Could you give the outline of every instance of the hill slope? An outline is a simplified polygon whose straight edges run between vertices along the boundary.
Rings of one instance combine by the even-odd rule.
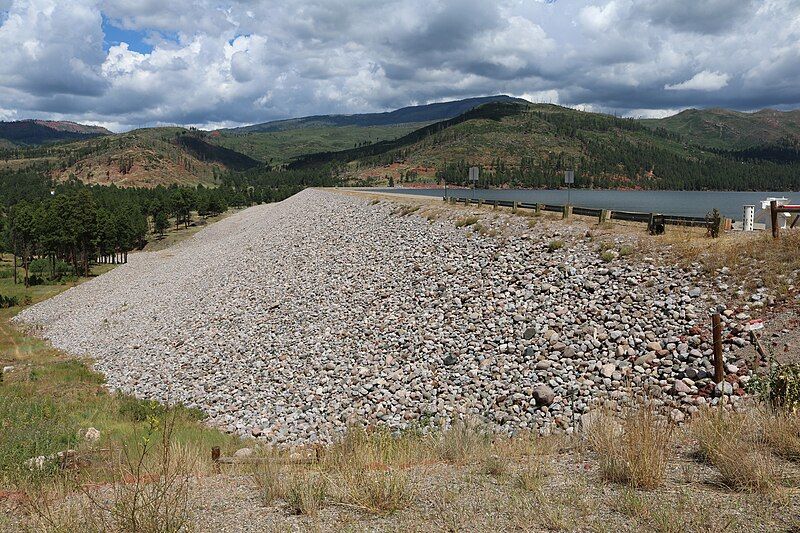
[[[756,146],[771,145],[786,139],[800,140],[800,110],[789,111],[785,112],[769,109],[748,113],[724,109],[689,109],[672,116],[661,119],[647,119],[640,122],[653,128],[661,128],[681,136],[687,142],[695,145],[728,150],[739,150]]]
[[[467,166],[478,165],[483,167],[481,186],[503,186],[554,187],[562,184],[563,169],[578,169],[578,186],[695,189],[699,188],[738,189],[800,188],[800,158],[796,157],[781,165],[770,161],[747,161],[732,154],[717,154],[688,143],[681,137],[664,129],[653,129],[633,119],[623,119],[551,105],[537,104],[491,103],[470,111],[459,117],[432,125],[395,140],[339,152],[313,154],[300,158],[290,166],[298,168],[333,162],[346,165],[353,182],[361,184],[382,184],[389,180],[433,182],[447,176],[448,182],[466,184]]]
[[[209,142],[240,152],[260,161],[274,165],[282,165],[301,155],[323,151],[336,151],[397,138],[429,124],[428,122],[378,126],[314,126],[276,131],[236,134],[223,131],[214,131],[206,138]]]
[[[321,115],[274,121],[243,127],[217,130],[226,133],[241,134],[259,132],[271,132],[310,127],[337,126],[382,126],[424,122],[433,122],[452,118],[478,106],[492,102],[515,102],[526,103],[525,101],[505,95],[472,98],[454,101],[406,107],[389,112],[345,115]]]
[[[85,183],[109,185],[153,187],[159,185],[182,184],[186,185],[213,184],[221,174],[230,170],[241,171],[259,166],[259,162],[235,151],[206,142],[204,132],[194,132],[179,128],[149,128],[83,141],[53,146],[49,145],[23,150],[19,158],[0,161],[0,167],[17,168],[27,165],[38,164],[49,165],[51,174],[58,180],[77,179]]]
[[[113,134],[108,130],[98,126],[89,126],[66,121],[25,120],[21,121],[0,122],[0,141],[6,141],[5,146],[12,145],[38,145],[53,142],[78,140]]]
[[[343,150],[397,138],[434,122],[450,119],[481,105],[493,102],[512,102],[527,103],[526,101],[503,95],[499,95],[423,105],[406,107],[389,112],[346,115],[319,115],[264,123],[243,127],[211,131],[210,142],[238,151],[261,161],[275,165],[282,165],[301,155],[312,153]]]

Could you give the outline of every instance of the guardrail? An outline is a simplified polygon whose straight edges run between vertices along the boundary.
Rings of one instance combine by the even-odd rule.
[[[775,199],[770,202],[770,208],[772,232],[773,238],[778,238],[780,227],[778,221],[778,213],[797,213],[793,221],[788,228],[794,228],[800,218],[800,205],[779,205]]]
[[[596,217],[602,222],[616,220],[648,223],[651,232],[658,229],[654,226],[670,225],[696,227],[708,227],[708,222],[705,217],[696,217],[677,215],[668,215],[657,213],[649,213],[611,210],[607,209],[591,208],[576,206],[520,202],[505,200],[493,200],[460,198],[449,196],[442,199],[454,203],[486,205],[496,207],[507,207],[513,210],[520,209],[531,209],[538,213],[543,211],[561,213],[564,218],[574,215]]]

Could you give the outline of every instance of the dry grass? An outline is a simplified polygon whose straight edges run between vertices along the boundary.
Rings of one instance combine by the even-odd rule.
[[[477,216],[467,216],[462,218],[461,218],[454,223],[457,228],[467,227],[476,224],[479,220]]]
[[[780,471],[775,461],[766,451],[762,440],[758,433],[759,421],[754,413],[734,413],[721,408],[712,408],[702,411],[692,422],[691,433],[696,438],[700,457],[714,466],[719,473],[718,483],[730,489],[770,494],[775,493],[780,484]]]
[[[700,262],[711,276],[724,267],[729,269],[733,278],[745,282],[746,288],[753,290],[759,282],[781,297],[786,295],[788,287],[792,282],[787,278],[787,274],[800,268],[800,230],[783,231],[779,239],[775,240],[768,231],[745,233],[739,232],[727,234],[717,239],[711,239],[696,231],[688,228],[670,228],[667,234],[654,238],[651,245],[659,248],[669,245],[675,258],[686,264]]]
[[[773,452],[780,457],[795,462],[800,462],[800,415],[796,412],[777,412],[765,417],[763,431],[763,437],[765,442]]]
[[[492,436],[475,421],[456,421],[450,429],[441,433],[435,445],[435,453],[439,459],[452,464],[466,464],[486,457],[490,453]]]
[[[644,404],[624,410],[621,419],[606,410],[600,410],[588,431],[589,444],[598,456],[602,477],[611,482],[622,483],[635,488],[652,489],[659,487],[663,483],[672,437],[672,427],[668,421],[658,416],[651,406]]]
[[[407,507],[415,498],[409,482],[408,476],[405,472],[396,470],[378,471],[360,470],[347,470],[341,472],[334,478],[336,486],[333,493],[339,501],[356,506],[368,512],[375,514],[388,514]]]
[[[107,486],[98,488],[81,477],[80,472],[58,478],[45,486],[39,486],[31,489],[26,500],[29,518],[21,527],[36,531],[60,532],[65,531],[97,531],[153,533],[187,531],[194,527],[194,519],[190,511],[189,498],[190,481],[197,474],[199,459],[196,449],[174,441],[172,433],[175,426],[174,417],[168,414],[162,419],[151,419],[147,428],[132,445],[123,450],[113,472],[107,473],[115,481]]]
[[[278,457],[268,457],[266,461],[253,464],[251,476],[263,502],[267,505],[284,498],[286,494],[285,478],[285,474],[283,466],[280,462]]]
[[[292,474],[287,480],[284,498],[288,508],[292,514],[315,516],[323,508],[328,491],[328,485],[327,478],[319,473],[305,471]]]
[[[551,473],[547,462],[540,457],[532,457],[527,460],[516,476],[517,485],[522,489],[530,492],[534,492],[542,489],[547,478]]]

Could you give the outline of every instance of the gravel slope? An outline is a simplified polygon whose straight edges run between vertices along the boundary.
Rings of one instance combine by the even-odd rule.
[[[418,422],[446,423],[455,415],[478,415],[504,429],[571,427],[594,401],[644,390],[670,409],[677,420],[700,404],[717,400],[708,379],[710,347],[697,325],[706,330],[707,289],[694,286],[692,271],[618,259],[607,265],[579,226],[540,224],[516,237],[483,237],[446,219],[432,222],[418,215],[395,216],[389,203],[374,205],[358,197],[309,189],[284,202],[250,208],[208,227],[189,240],[162,252],[131,254],[129,263],[19,314],[18,318],[61,349],[94,358],[111,386],[145,397],[180,402],[206,410],[213,425],[286,444],[330,441],[351,421],[383,422],[399,428]],[[748,371],[740,364],[728,368],[733,399]],[[566,246],[554,251],[547,247],[558,231]],[[725,350],[743,342],[729,338]]]

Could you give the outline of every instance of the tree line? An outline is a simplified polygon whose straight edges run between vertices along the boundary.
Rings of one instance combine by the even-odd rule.
[[[57,183],[51,179],[47,166],[32,166],[25,169],[0,171],[0,252],[14,254],[14,279],[27,285],[43,281],[43,276],[55,281],[66,275],[88,275],[92,264],[126,262],[129,251],[143,248],[149,234],[164,235],[172,218],[176,227],[190,227],[194,213],[203,218],[223,213],[231,207],[241,208],[260,203],[280,201],[309,186],[328,186],[337,184],[329,167],[300,171],[283,171],[264,166],[244,172],[231,172],[220,176],[221,185],[217,187],[160,186],[153,188],[120,188],[115,186],[87,185],[75,180]]]

